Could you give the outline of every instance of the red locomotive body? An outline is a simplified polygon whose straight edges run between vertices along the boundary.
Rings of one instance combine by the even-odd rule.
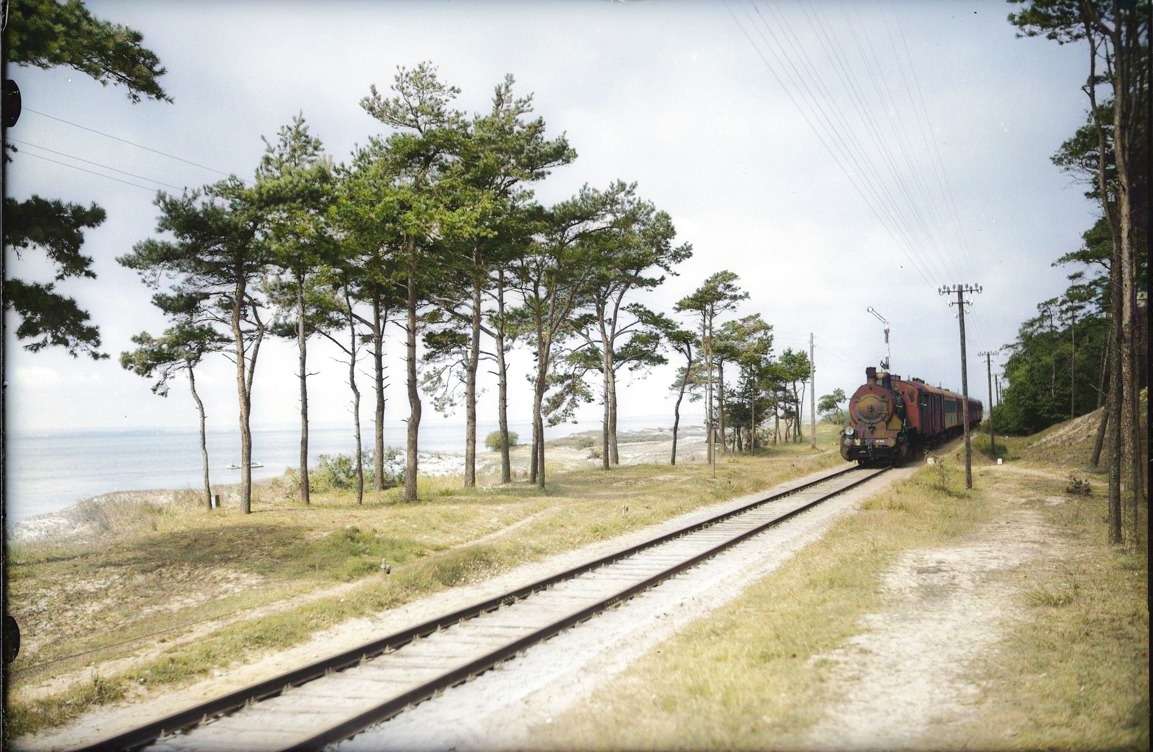
[[[878,372],[872,367],[866,369],[866,382],[856,390],[849,403],[849,421],[841,435],[841,454],[847,460],[856,460],[862,463],[881,462],[900,462],[915,452],[934,445],[963,432],[963,396],[950,391],[933,387],[916,378],[905,380],[896,375]],[[971,428],[981,422],[983,407],[981,401],[969,399],[969,422]]]

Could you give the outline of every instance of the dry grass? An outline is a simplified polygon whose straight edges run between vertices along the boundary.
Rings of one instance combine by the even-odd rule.
[[[1035,496],[1034,507],[1044,515],[1067,555],[1055,557],[1030,570],[1015,572],[1014,581],[1020,592],[1020,615],[997,651],[982,662],[975,680],[985,688],[981,710],[968,726],[957,729],[957,736],[1002,749],[1149,749],[1149,636],[1147,540],[1136,554],[1109,546],[1105,537],[1106,499],[1099,481],[1090,497],[1066,495],[1064,503],[1053,503],[1064,494],[1065,480],[1056,467],[1051,480],[1024,479],[1014,491]]]
[[[1107,431],[1101,456],[1102,460],[1100,466],[1094,467],[1089,463],[1098,427],[1104,412],[1102,408],[1089,413],[1057,424],[1035,435],[1016,440],[1020,448],[1019,454],[1024,459],[1049,465],[1065,467],[1069,469],[1103,474],[1106,470],[1110,443]],[[1143,456],[1148,456],[1148,437],[1145,423],[1147,396],[1147,390],[1142,390],[1140,397],[1139,417],[1142,424],[1140,434],[1142,438]]]
[[[550,726],[534,744],[561,749],[757,749],[794,746],[818,717],[831,689],[825,681],[830,667],[818,659],[859,631],[858,618],[881,606],[880,576],[900,553],[910,548],[936,545],[960,538],[989,516],[989,505],[984,494],[963,492],[963,478],[956,463],[947,463],[943,477],[931,466],[864,503],[860,513],[840,519],[820,541],[810,545],[726,607],[687,628]]]
[[[984,523],[1010,514],[1023,505],[1042,514],[1053,541],[1053,557],[1008,573],[1014,615],[996,648],[972,665],[966,680],[982,689],[963,722],[934,729],[933,746],[953,749],[1149,749],[1149,673],[1146,545],[1135,555],[1105,544],[1105,501],[1099,479],[1090,497],[1066,495],[1068,467],[1021,464],[1019,473],[991,467],[992,458],[975,454],[976,491],[964,492],[960,449],[950,448],[942,466],[924,467],[909,480],[865,502],[860,513],[841,519],[825,535],[729,605],[662,644],[593,695],[539,732],[532,745],[560,749],[749,749],[810,747],[812,728],[843,689],[836,665],[825,659],[863,629],[861,616],[883,610],[881,586],[884,574],[904,552],[963,543],[978,534]],[[1030,440],[1010,440],[1010,457]]]
[[[14,690],[9,699],[9,730],[15,735],[65,722],[98,704],[188,682],[217,669],[303,642],[317,632],[355,617],[383,611],[444,588],[484,579],[521,564],[656,523],[711,502],[758,490],[839,462],[832,430],[822,433],[822,449],[814,454],[806,445],[766,450],[761,456],[721,458],[715,480],[704,464],[623,466],[609,472],[586,470],[554,474],[545,494],[526,484],[463,490],[456,479],[434,478],[421,481],[421,503],[403,503],[397,489],[367,496],[365,505],[356,505],[349,493],[317,495],[308,509],[289,502],[277,488],[261,488],[266,496],[250,516],[227,509],[212,513],[193,505],[141,506],[138,515],[118,507],[99,543],[13,548],[10,603],[28,642],[14,668]],[[352,589],[276,612],[275,605],[287,598],[347,582]],[[51,676],[72,673],[77,680],[36,695],[23,691]],[[179,636],[207,620],[219,628],[184,644]],[[110,671],[105,664],[136,655],[141,659]],[[92,690],[92,675],[101,676],[98,692]],[[244,618],[254,608],[264,610],[258,618]]]

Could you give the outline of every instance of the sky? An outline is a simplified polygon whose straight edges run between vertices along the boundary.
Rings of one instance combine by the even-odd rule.
[[[250,179],[268,137],[300,111],[337,161],[383,128],[357,105],[372,84],[386,90],[398,66],[432,60],[443,79],[461,88],[458,106],[470,112],[485,110],[493,86],[510,72],[554,134],[564,132],[580,156],[535,187],[546,204],[618,178],[637,182],[639,193],[667,212],[695,255],[644,302],[666,311],[715,270],[735,271],[750,296],[737,314],[761,313],[775,328],[775,352],[815,344],[817,395],[841,388],[850,394],[885,352],[881,324],[866,311],[871,305],[891,322],[892,371],[960,390],[959,322],[938,286],[959,283],[982,285],[967,315],[970,393],[986,400],[985,368],[975,355],[1008,343],[1039,301],[1064,291],[1064,271],[1050,261],[1077,246],[1095,211],[1078,185],[1051,165],[1050,156],[1084,119],[1084,50],[1015,37],[1006,3],[660,2],[313,2],[151,3],[90,1],[93,14],[137,29],[168,71],[160,81],[174,101],[131,103],[123,91],[69,70],[9,69],[23,92],[24,114],[8,136],[21,150],[8,167],[7,197],[38,195],[103,206],[109,219],[85,237],[98,279],[62,282],[99,325],[108,360],[73,359],[61,351],[24,352],[12,334],[15,318],[5,320],[7,427],[13,433],[126,428],[195,428],[195,408],[182,383],[161,399],[116,361],[135,333],[165,326],[143,283],[114,259],[155,233],[154,191],[200,186],[230,172]],[[294,341],[274,341],[261,350],[252,415],[255,427],[291,427],[298,412]],[[311,347],[310,408],[317,426],[348,425],[350,395],[334,348],[316,340]],[[619,397],[621,413],[671,425],[673,366],[625,378]],[[219,357],[202,365],[197,377],[214,430],[235,427],[236,392],[230,363]],[[401,421],[407,411],[399,330],[389,344],[388,420]],[[514,421],[530,417],[529,352],[518,351],[512,361],[510,413]],[[33,252],[5,258],[9,275],[47,281],[51,270]],[[484,375],[479,420],[495,421],[495,380]],[[179,161],[48,118],[41,112],[188,160]],[[601,408],[593,403],[577,414],[589,429],[597,427]],[[426,401],[425,421],[461,421],[463,416],[439,417]],[[363,418],[371,421],[371,399],[364,399]]]

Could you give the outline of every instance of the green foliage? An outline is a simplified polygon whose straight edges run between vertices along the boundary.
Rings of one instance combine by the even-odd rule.
[[[712,275],[696,290],[676,303],[675,308],[676,312],[687,312],[699,315],[712,316],[734,309],[739,301],[748,299],[749,293],[741,289],[738,283],[739,277],[731,271],[725,270]]]
[[[4,3],[5,55],[10,63],[47,69],[58,66],[72,67],[104,85],[111,82],[125,87],[133,103],[143,96],[161,100],[169,99],[156,80],[165,72],[156,55],[141,45],[142,35],[133,29],[94,18],[80,0],[21,0]],[[92,259],[80,253],[84,230],[97,227],[105,220],[105,211],[93,203],[89,208],[33,196],[24,202],[6,198],[4,208],[4,246],[20,251],[34,247],[44,251],[57,268],[56,281],[71,277],[96,277],[90,268]],[[6,277],[3,284],[4,311],[13,311],[21,319],[15,334],[32,353],[49,346],[59,346],[75,357],[82,353],[98,360],[108,356],[100,352],[101,340],[98,329],[89,323],[90,317],[73,298],[56,293],[53,284],[30,283]]]
[[[485,446],[491,451],[499,451],[502,447],[502,440],[500,431],[493,431],[486,436],[484,442]],[[519,436],[516,432],[508,431],[508,442],[510,448],[518,445]]]
[[[94,18],[80,0],[14,0],[5,4],[4,9],[8,13],[5,41],[8,62],[44,68],[62,66],[72,68],[91,77],[103,85],[110,83],[126,87],[130,100],[137,103],[142,96],[158,100],[171,101],[157,80],[166,72],[155,53],[142,46],[143,36],[135,29]]]
[[[843,422],[843,412],[840,406],[845,402],[847,398],[844,390],[838,387],[832,393],[821,396],[817,402],[817,410],[821,413],[823,417],[831,422]]]
[[[1040,315],[1021,324],[1016,342],[1008,346],[1010,355],[1004,367],[1008,383],[1002,390],[1001,402],[993,409],[993,420],[998,433],[1023,434],[1035,433],[1062,420],[1091,411],[1098,406],[1101,371],[1108,332],[1108,321],[1099,314],[1082,318],[1062,326],[1053,307],[1042,304]],[[1076,340],[1076,358],[1074,362],[1074,335]],[[1075,388],[1075,400],[1071,392]]]
[[[311,490],[318,492],[350,490],[356,487],[356,468],[355,455],[343,454],[329,455],[323,454],[318,457],[318,466],[310,470],[309,477]],[[403,481],[403,469],[394,475],[388,471],[388,463],[399,455],[398,450],[386,448],[385,456],[386,464],[384,484],[387,488]],[[371,454],[366,452],[362,458],[366,485],[370,486],[374,483],[373,464]],[[299,485],[299,478],[293,473],[288,480]]]
[[[321,454],[318,459],[318,467],[310,475],[310,479],[313,490],[321,491],[332,490],[345,490],[352,489],[356,484],[356,466],[354,457],[346,454],[332,455]]]
[[[120,353],[120,365],[140,376],[147,378],[157,377],[151,390],[159,396],[167,396],[170,380],[181,370],[194,368],[206,354],[221,350],[228,341],[211,327],[185,319],[166,330],[162,337],[156,338],[145,331],[132,337],[132,342],[138,346],[136,350]]]
[[[85,207],[33,195],[30,199],[19,201],[9,198],[4,199],[4,245],[20,257],[31,248],[43,252],[56,268],[55,281],[78,277],[96,278],[91,269],[92,259],[81,252],[85,231],[100,226],[106,218],[104,210],[95,204]],[[86,354],[95,359],[108,357],[99,351],[101,341],[98,329],[89,323],[90,315],[80,308],[74,299],[57,293],[53,283],[32,283],[6,278],[3,284],[4,308],[15,312],[21,320],[16,329],[17,338],[26,342],[25,349],[35,352],[49,346],[63,347],[72,355]]]
[[[101,341],[98,329],[89,323],[90,315],[80,308],[75,299],[55,293],[53,284],[27,283],[17,279],[5,279],[3,285],[5,308],[12,310],[22,319],[16,329],[16,337],[21,340],[33,340],[24,347],[34,353],[48,346],[64,347],[74,358],[82,353],[96,359],[106,358],[107,354],[99,352]]]

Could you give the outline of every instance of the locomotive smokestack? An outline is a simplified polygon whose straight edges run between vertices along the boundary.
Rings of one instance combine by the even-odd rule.
[[[876,372],[877,372],[875,367],[870,366],[866,368],[866,378],[868,382],[874,382],[876,379]]]

